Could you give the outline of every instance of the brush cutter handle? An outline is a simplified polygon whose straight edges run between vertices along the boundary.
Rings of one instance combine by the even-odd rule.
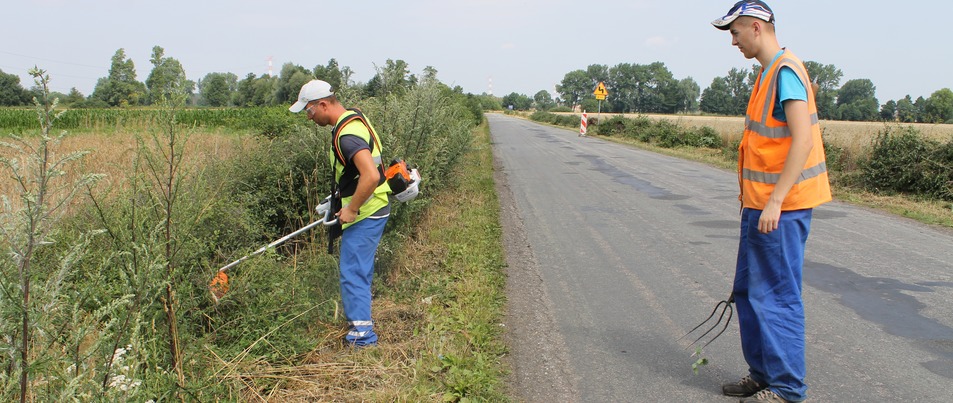
[[[331,217],[331,195],[329,195],[316,207],[316,211],[318,214],[323,216],[322,221],[324,226],[332,226],[338,224],[339,221],[337,217]]]
[[[333,219],[332,219],[330,210],[329,210],[327,211],[326,211],[324,216],[320,222],[325,226],[330,226],[337,225],[339,221],[339,217],[333,217]]]

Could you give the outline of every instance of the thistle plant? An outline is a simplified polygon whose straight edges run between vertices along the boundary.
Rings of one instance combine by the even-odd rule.
[[[14,195],[0,195],[0,247],[7,250],[0,262],[0,329],[2,333],[0,340],[1,361],[6,371],[2,376],[2,394],[9,399],[16,395],[22,403],[31,398],[31,376],[42,376],[40,365],[47,365],[61,355],[58,343],[61,332],[56,331],[53,318],[68,315],[69,305],[64,290],[72,269],[85,253],[86,238],[68,249],[55,267],[37,265],[37,256],[40,250],[56,243],[56,226],[74,197],[78,192],[100,179],[102,175],[84,174],[75,179],[66,180],[67,168],[88,153],[76,152],[59,155],[56,151],[66,134],[51,135],[53,124],[63,112],[55,112],[59,100],[49,96],[49,77],[44,70],[35,67],[29,71],[40,91],[34,102],[41,129],[38,139],[28,139],[12,136],[10,141],[0,141],[0,169],[4,170],[4,176],[13,181]]]

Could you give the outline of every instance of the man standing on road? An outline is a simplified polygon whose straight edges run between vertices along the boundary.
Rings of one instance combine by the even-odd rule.
[[[806,399],[805,331],[803,302],[801,296],[804,250],[810,229],[813,208],[832,199],[814,96],[806,68],[792,52],[780,47],[775,32],[775,16],[767,4],[759,0],[744,0],[736,3],[725,16],[711,22],[716,28],[730,31],[732,40],[747,59],[756,58],[762,67],[748,103],[745,128],[739,151],[739,175],[742,209],[740,239],[733,293],[738,313],[743,353],[750,373],[738,382],[723,385],[724,395],[742,397],[742,402],[798,402]]]
[[[319,80],[312,80],[301,87],[297,101],[289,109],[293,114],[305,110],[308,118],[320,126],[332,125],[332,144],[329,156],[334,172],[335,187],[338,191],[342,207],[336,215],[342,227],[339,268],[342,299],[345,315],[350,329],[344,340],[345,344],[360,347],[376,345],[378,337],[374,331],[371,316],[371,285],[373,277],[375,256],[390,210],[388,196],[389,188],[384,178],[383,166],[381,162],[381,142],[372,127],[359,111],[345,108],[337,99],[329,83]]]

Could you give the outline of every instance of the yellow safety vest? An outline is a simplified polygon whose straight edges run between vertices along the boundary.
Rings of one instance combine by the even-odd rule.
[[[375,131],[361,112],[356,109],[350,109],[342,115],[332,129],[332,144],[329,154],[331,163],[334,168],[335,181],[342,199],[342,206],[348,205],[356,189],[359,177],[359,173],[355,167],[347,165],[345,157],[340,148],[340,136],[345,135],[354,135],[364,140],[370,147],[371,155],[377,165],[380,176],[378,187],[359,209],[359,214],[354,222],[343,224],[342,228],[346,228],[355,223],[369,216],[380,209],[388,205],[388,194],[391,190],[385,180],[382,158],[382,148],[380,140]]]

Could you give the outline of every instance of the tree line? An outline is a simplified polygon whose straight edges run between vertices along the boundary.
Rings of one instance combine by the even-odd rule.
[[[429,66],[423,69],[421,77],[410,73],[409,66],[404,60],[387,60],[383,66],[379,66],[375,75],[367,83],[352,83],[353,72],[348,66],[340,66],[333,57],[327,64],[309,68],[285,62],[277,76],[249,73],[242,79],[232,72],[213,72],[196,81],[189,80],[181,63],[174,58],[166,56],[163,47],[155,46],[150,59],[152,69],[144,82],[138,80],[135,64],[126,54],[123,48],[118,49],[112,57],[108,75],[98,80],[92,94],[85,96],[74,87],[68,94],[53,93],[63,105],[73,108],[100,108],[145,106],[152,105],[169,93],[186,93],[188,105],[215,107],[254,107],[286,104],[294,101],[301,86],[315,77],[325,80],[335,88],[357,98],[368,98],[386,94],[401,94],[412,88],[420,81],[436,77],[437,70]],[[32,100],[39,92],[38,88],[25,89],[20,85],[18,76],[0,71],[0,106],[19,106],[32,105]],[[500,109],[499,102],[480,100],[489,109]],[[462,93],[459,86],[452,91]]]
[[[732,68],[726,76],[714,78],[709,86],[703,90],[692,77],[677,79],[661,61],[645,65],[624,63],[613,66],[595,64],[566,74],[556,89],[555,97],[546,90],[539,91],[531,98],[525,94],[511,93],[502,98],[502,105],[518,110],[563,108],[620,113],[701,113],[733,116],[744,115],[751,91],[761,67],[757,63],[750,69]],[[862,121],[898,121],[908,123],[953,123],[953,92],[948,88],[937,90],[928,99],[921,96],[914,100],[910,95],[898,100],[890,100],[882,104],[877,101],[875,84],[870,79],[852,79],[840,84],[844,73],[834,65],[808,61],[804,63],[815,88],[819,119]],[[599,102],[592,93],[600,81],[608,88],[609,95],[605,101]]]

